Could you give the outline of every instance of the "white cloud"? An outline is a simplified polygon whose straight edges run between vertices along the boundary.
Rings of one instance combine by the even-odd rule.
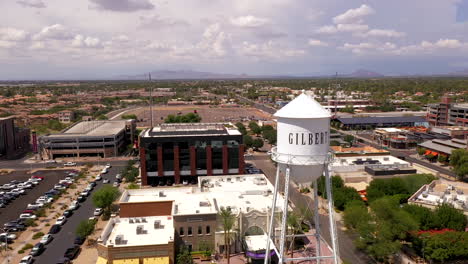
[[[231,40],[229,35],[222,30],[219,23],[215,23],[208,26],[203,33],[203,37],[202,41],[197,44],[196,47],[201,52],[212,56],[221,57],[226,55],[230,49],[230,42]]]
[[[38,41],[36,41],[32,43],[29,47],[30,50],[40,50],[45,48],[45,46],[44,42]]]
[[[319,33],[328,34],[332,34],[340,32],[360,33],[369,29],[368,25],[360,24],[339,24],[335,26],[333,25],[329,25],[320,27],[316,32]]]
[[[84,37],[83,35],[79,34],[74,37],[74,38],[71,45],[78,48],[80,47],[84,47],[93,48],[101,46],[101,43],[99,39],[98,38],[88,37]]]
[[[24,7],[40,8],[44,8],[46,7],[45,3],[41,0],[19,0],[15,2],[19,3],[18,4]]]
[[[395,38],[404,37],[406,34],[403,32],[399,32],[394,30],[386,29],[373,29],[363,34],[360,36],[367,37],[371,36],[376,37],[382,37]]]
[[[234,18],[231,18],[230,22],[234,25],[240,27],[259,27],[265,25],[269,20],[265,18],[256,17],[251,15],[246,15],[248,16],[242,16]]]
[[[461,43],[459,40],[455,39],[440,39],[433,45],[440,48],[448,48],[453,49],[462,47],[468,45],[465,43]]]
[[[390,52],[394,52],[397,47],[394,43],[387,42],[383,43],[376,43],[365,42],[361,43],[355,44],[346,43],[341,47],[338,49],[346,50],[350,50],[352,53],[360,55],[367,54],[387,54]]]
[[[0,48],[11,48],[15,46],[17,44],[14,42],[10,41],[6,41],[0,40]]]
[[[275,42],[271,41],[262,44],[252,43],[244,41],[240,50],[241,54],[248,57],[252,57],[258,59],[279,59],[283,57],[296,57],[304,55],[306,52],[301,49],[292,49],[282,46]]]
[[[374,13],[376,11],[370,7],[364,4],[358,8],[354,9],[350,9],[343,13],[333,18],[333,22],[336,24],[358,24],[363,22],[363,17],[365,17]]]
[[[328,43],[324,42],[320,40],[312,39],[311,38],[308,42],[309,45],[311,46],[326,47],[328,46]]]
[[[36,40],[55,39],[58,40],[69,39],[73,36],[71,34],[63,25],[59,24],[55,24],[53,25],[44,27],[41,31],[33,36],[33,39]]]
[[[102,10],[106,10],[118,12],[133,12],[141,10],[149,10],[154,9],[155,6],[148,0],[89,0],[94,4],[96,9]]]
[[[27,37],[27,32],[23,30],[21,30],[14,28],[8,27],[4,27],[6,28],[0,28],[0,40],[9,41],[22,41],[26,39]]]

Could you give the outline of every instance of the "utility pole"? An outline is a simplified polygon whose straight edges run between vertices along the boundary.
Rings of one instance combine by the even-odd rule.
[[[152,109],[153,103],[152,90],[153,88],[151,84],[151,73],[149,73],[150,90],[150,127],[152,130],[153,126],[153,107]]]

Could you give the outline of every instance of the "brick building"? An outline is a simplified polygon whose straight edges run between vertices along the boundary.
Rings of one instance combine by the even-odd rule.
[[[66,110],[58,112],[59,121],[62,123],[71,123],[74,118],[74,112],[69,110]]]
[[[20,157],[30,150],[30,130],[28,129],[20,128],[15,126],[15,121],[14,117],[7,117],[3,118],[0,118],[0,159],[14,159]]]
[[[196,182],[198,176],[213,175],[242,174],[244,171],[244,147],[241,133],[231,123],[192,123],[190,124],[162,124],[151,129],[147,129],[141,133],[139,140],[141,167],[142,185],[150,185],[155,186],[176,183]]]

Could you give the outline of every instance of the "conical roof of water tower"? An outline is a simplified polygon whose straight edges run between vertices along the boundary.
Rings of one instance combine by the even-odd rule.
[[[303,92],[303,93],[290,102],[279,110],[274,114],[275,117],[290,118],[308,119],[309,118],[330,118],[331,116],[330,112],[327,110],[311,96]]]

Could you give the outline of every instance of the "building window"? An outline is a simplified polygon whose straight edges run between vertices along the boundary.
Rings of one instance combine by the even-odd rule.
[[[202,233],[202,226],[198,226],[198,235],[202,235],[203,231]]]
[[[192,234],[192,227],[188,227],[188,230],[187,235],[191,236]]]
[[[206,234],[210,234],[210,230],[211,232],[210,227],[209,225],[207,226],[206,227]]]
[[[196,155],[196,164],[197,170],[206,170],[207,168],[206,153],[206,149],[207,143],[204,141],[195,141]]]
[[[177,145],[179,145],[179,154],[180,166],[180,170],[190,170],[190,157],[189,144],[186,142],[181,142]]]
[[[212,153],[212,168],[215,169],[223,169],[223,157],[222,152],[223,142],[221,141],[213,141],[215,140],[211,141]]]
[[[184,236],[184,228],[182,227],[180,227],[179,231],[179,235],[182,236]]]
[[[163,146],[163,163],[164,171],[174,171],[174,144],[170,142],[171,143],[163,143],[162,148]]]
[[[228,151],[228,168],[231,169],[238,169],[239,167],[239,142],[236,140],[229,140],[227,141]]]

